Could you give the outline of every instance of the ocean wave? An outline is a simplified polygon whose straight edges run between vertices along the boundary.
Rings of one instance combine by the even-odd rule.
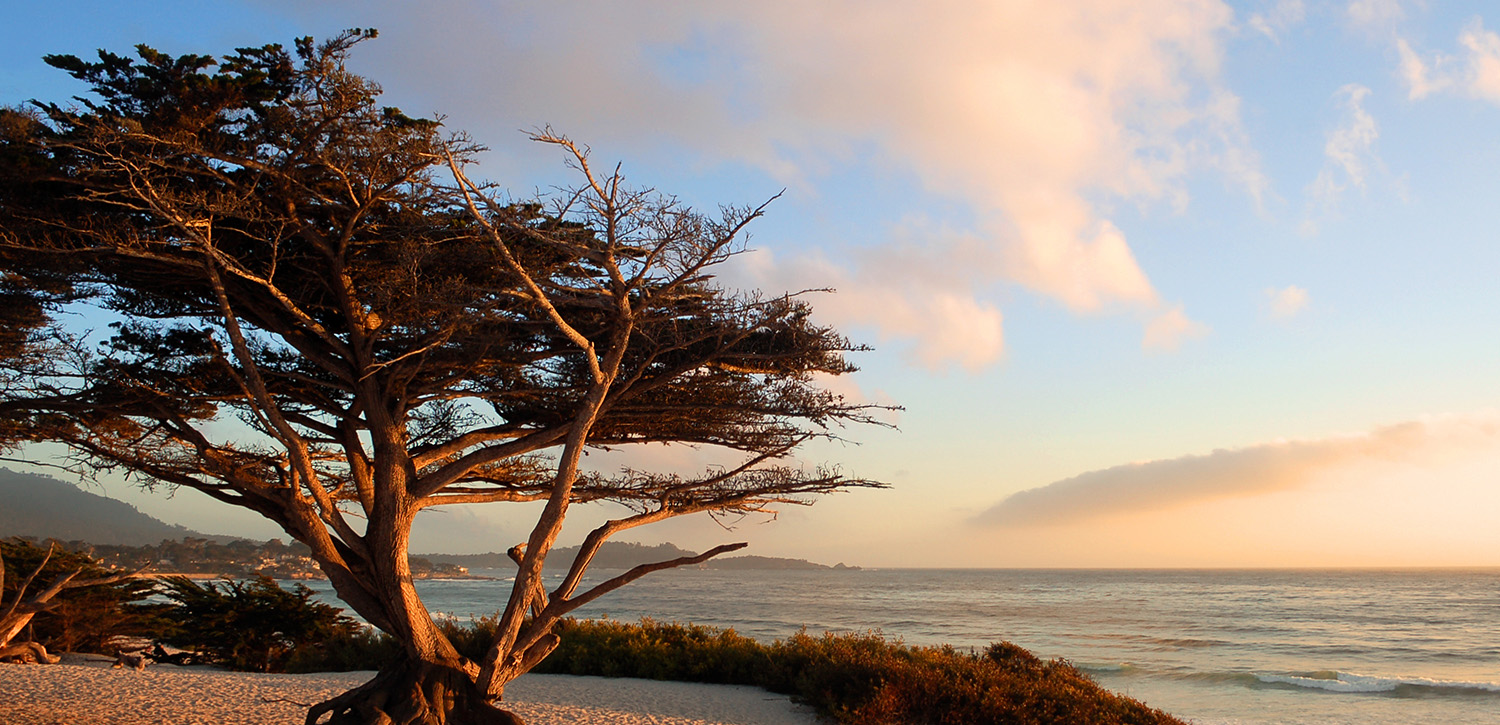
[[[1218,647],[1232,644],[1232,642],[1221,639],[1214,639],[1183,637],[1163,637],[1135,634],[1078,634],[1072,635],[1078,639],[1097,640],[1121,642],[1149,645],[1151,649],[1159,651],[1168,651],[1188,649]]]
[[[1421,690],[1435,693],[1500,695],[1500,683],[1491,682],[1442,680],[1416,677],[1382,677],[1330,671],[1289,675],[1256,673],[1253,677],[1260,683],[1291,686],[1342,693],[1376,694],[1397,692],[1404,689]]]
[[[1126,674],[1135,674],[1142,671],[1140,667],[1127,663],[1106,664],[1100,663],[1083,663],[1073,662],[1073,666],[1077,669],[1086,673],[1115,675]]]

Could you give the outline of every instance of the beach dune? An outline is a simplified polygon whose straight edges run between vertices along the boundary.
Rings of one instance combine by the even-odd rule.
[[[142,671],[110,668],[111,658],[72,655],[57,665],[0,665],[0,724],[17,725],[286,725],[302,723],[308,705],[357,686],[373,676],[373,672],[326,673],[299,675],[245,673],[195,667],[152,666]],[[652,681],[648,680],[531,674],[514,681],[507,689],[507,706],[532,725],[813,725],[819,721],[809,708],[792,703],[787,697],[751,687]]]

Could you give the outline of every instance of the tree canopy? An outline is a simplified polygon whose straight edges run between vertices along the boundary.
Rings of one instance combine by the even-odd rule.
[[[354,30],[326,42],[241,49],[224,57],[170,56],[140,45],[135,58],[100,51],[97,61],[50,55],[46,61],[90,85],[90,97],[0,112],[0,259],[5,265],[0,295],[21,289],[30,316],[0,319],[8,336],[55,329],[45,311],[65,299],[88,299],[119,318],[105,346],[44,357],[46,385],[7,386],[3,408],[48,424],[15,435],[65,442],[88,464],[194,490],[264,515],[307,546],[346,604],[406,646],[406,661],[367,687],[314,708],[308,722],[332,711],[336,722],[365,722],[369,693],[442,680],[458,697],[385,714],[398,722],[484,721],[504,687],[557,646],[551,625],[577,607],[652,570],[705,559],[739,545],[634,570],[587,588],[581,578],[598,546],[620,531],[679,515],[758,512],[842,489],[882,484],[796,463],[794,451],[809,440],[835,437],[843,424],[874,422],[871,409],[823,389],[818,378],[853,371],[845,355],[860,348],[813,320],[802,297],[730,291],[716,284],[713,270],[742,248],[745,227],[766,207],[726,207],[712,217],[593,169],[587,148],[544,128],[532,139],[560,148],[580,183],[551,197],[514,202],[471,174],[479,146],[462,134],[378,103],[378,85],[345,69],[347,53],[374,32]],[[428,506],[494,502],[545,502],[528,539],[512,549],[519,568],[494,646],[480,663],[463,659],[443,637],[412,588],[407,554],[412,518]],[[648,471],[595,472],[579,467],[584,449],[683,442],[738,451],[743,463],[690,476]],[[620,513],[592,531],[553,592],[542,589],[542,568],[570,505],[612,502]],[[8,360],[39,360],[22,345],[5,344]]]

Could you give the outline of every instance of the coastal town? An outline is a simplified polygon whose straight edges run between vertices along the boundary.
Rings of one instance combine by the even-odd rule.
[[[143,546],[95,545],[80,541],[64,542],[68,550],[87,554],[104,565],[130,569],[144,569],[152,575],[179,575],[191,578],[244,577],[264,576],[285,580],[306,580],[327,578],[316,565],[307,546],[299,542],[288,544],[277,538],[264,542],[241,539],[218,540],[204,537],[185,537],[179,540],[163,540],[159,544]],[[412,576],[417,579],[442,579],[487,578],[471,576],[466,567],[450,563],[436,563],[424,557],[410,557]]]

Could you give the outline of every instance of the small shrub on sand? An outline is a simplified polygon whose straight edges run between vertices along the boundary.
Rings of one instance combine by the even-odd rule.
[[[605,620],[568,620],[557,631],[561,638],[561,646],[535,671],[565,674],[613,676],[720,684],[761,684],[758,680],[775,667],[770,648],[733,631],[688,624],[664,625],[647,619],[638,624],[628,624]]]
[[[1044,662],[1016,645],[998,642],[981,654],[962,652],[950,647],[910,647],[869,634],[811,636],[803,634],[766,646],[732,632],[693,625],[661,624],[646,620],[637,626],[605,621],[569,621],[559,631],[563,644],[535,671],[584,675],[625,676],[758,686],[768,690],[791,695],[841,723],[868,725],[1032,725],[1070,723],[1097,725],[1181,725],[1181,721],[1130,698],[1111,693],[1062,660]]]
[[[1109,692],[1063,660],[1043,661],[1019,646],[1005,642],[993,644],[981,654],[948,647],[911,647],[871,634],[799,634],[766,646],[730,630],[693,625],[568,619],[557,630],[562,643],[534,672],[748,685],[792,696],[839,723],[867,725],[1183,725],[1179,720],[1132,699]],[[285,669],[296,672],[378,668],[398,655],[395,640],[364,628],[343,628],[317,644],[291,653]],[[476,658],[491,640],[497,619],[488,616],[465,623],[446,620],[438,624],[463,655]]]
[[[400,653],[400,644],[392,637],[370,627],[360,627],[350,630],[342,630],[327,638],[313,644],[293,650],[285,665],[285,671],[289,673],[338,672],[377,670],[396,660]]]
[[[298,583],[292,590],[283,590],[272,580],[263,576],[252,580],[226,580],[201,584],[185,578],[171,577],[164,580],[162,594],[176,605],[172,615],[177,624],[164,633],[163,640],[170,644],[199,650],[211,661],[233,669],[267,672],[285,671],[291,661],[300,654],[304,661],[313,658],[311,652],[334,640],[357,645],[364,631],[358,623],[341,613],[341,608],[313,601],[313,591]]]

